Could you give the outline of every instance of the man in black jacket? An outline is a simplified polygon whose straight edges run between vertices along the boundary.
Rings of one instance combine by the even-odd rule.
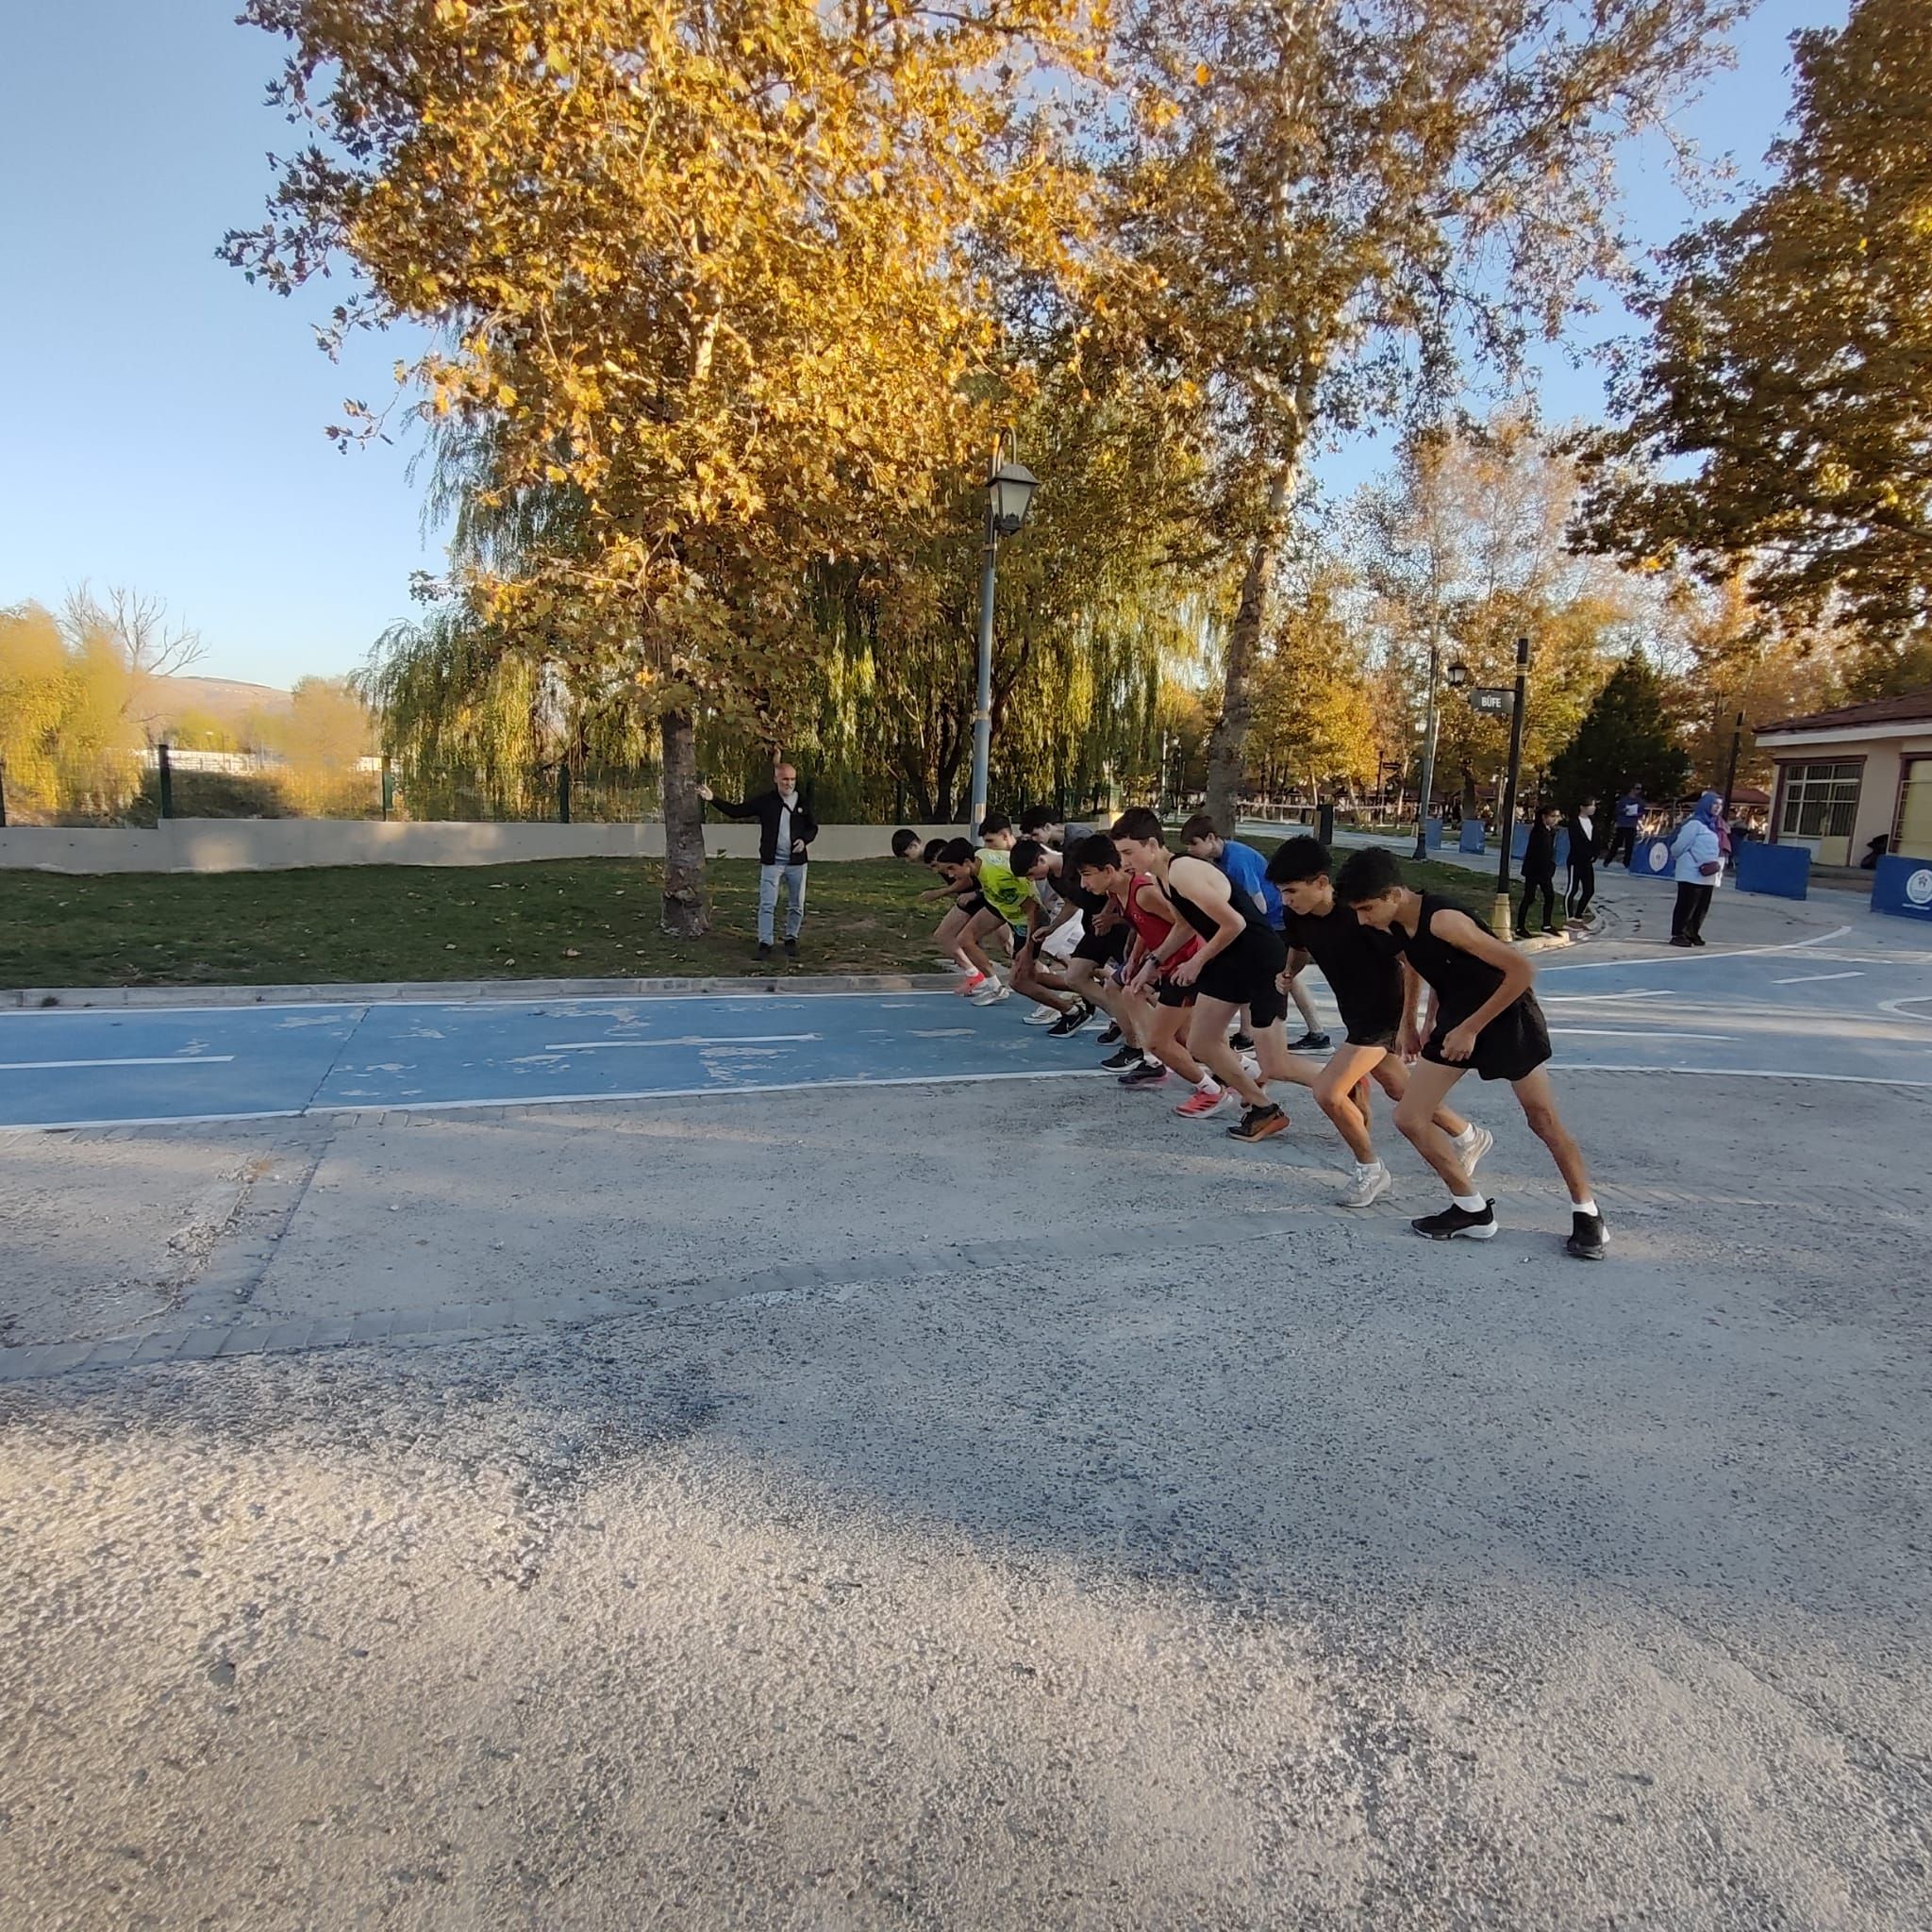
[[[760,878],[758,958],[763,961],[771,956],[780,882],[785,884],[788,903],[784,946],[788,957],[795,959],[804,909],[809,843],[817,837],[819,826],[798,791],[796,771],[790,763],[779,762],[774,768],[774,788],[736,805],[717,798],[708,785],[698,786],[699,796],[728,817],[740,820],[755,819],[758,822]]]
[[[1555,919],[1555,837],[1559,809],[1553,804],[1541,805],[1528,828],[1521,873],[1524,890],[1519,922],[1519,936],[1527,937],[1538,929],[1532,921],[1532,902],[1541,892],[1543,909],[1541,930],[1552,935],[1562,932]]]

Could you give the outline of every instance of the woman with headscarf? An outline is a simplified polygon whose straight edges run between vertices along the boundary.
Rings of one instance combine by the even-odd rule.
[[[1705,943],[1701,930],[1715,890],[1721,881],[1730,842],[1728,831],[1723,821],[1723,799],[1717,791],[1704,791],[1692,815],[1678,831],[1671,845],[1677,889],[1670,944],[1678,947],[1702,947]]]

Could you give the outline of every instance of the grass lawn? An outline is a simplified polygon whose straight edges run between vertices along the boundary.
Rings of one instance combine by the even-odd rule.
[[[701,941],[671,941],[658,929],[661,864],[603,859],[440,869],[374,866],[239,874],[75,876],[17,871],[0,873],[0,987],[165,986],[581,976],[741,974],[773,970],[754,966],[758,871],[751,861],[712,861],[708,868],[713,930]],[[774,967],[808,974],[933,970],[929,935],[943,908],[917,903],[928,876],[895,861],[824,863],[811,869],[801,958],[793,969],[779,955]],[[1414,879],[1482,912],[1489,908],[1490,882],[1457,867],[1410,866]]]

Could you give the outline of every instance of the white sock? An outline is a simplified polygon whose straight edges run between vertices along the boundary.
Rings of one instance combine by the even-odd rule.
[[[1197,1091],[1207,1093],[1218,1093],[1221,1090],[1218,1082],[1211,1074],[1204,1074],[1200,1080],[1195,1083]]]
[[[1474,1123],[1468,1123],[1460,1133],[1452,1138],[1452,1144],[1459,1148],[1473,1144],[1476,1134],[1476,1128]]]
[[[1356,1161],[1355,1168],[1357,1178],[1366,1179],[1382,1171],[1383,1165],[1379,1159],[1372,1159],[1367,1162]]]
[[[1478,1193],[1468,1196],[1452,1196],[1454,1204],[1464,1211],[1476,1214],[1484,1212],[1488,1205],[1486,1199]]]
[[[1582,1201],[1573,1201],[1573,1212],[1597,1217],[1599,1212],[1596,1202],[1592,1197]]]

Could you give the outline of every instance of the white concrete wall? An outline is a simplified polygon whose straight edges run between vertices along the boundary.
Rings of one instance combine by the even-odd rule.
[[[173,819],[152,829],[25,827],[0,828],[0,869],[27,869],[73,874],[209,873],[376,864],[432,866],[486,865],[557,858],[663,857],[662,824],[425,823],[291,819],[237,820]],[[888,858],[893,825],[827,825],[811,847],[815,861]],[[713,858],[756,858],[758,846],[756,824],[706,824],[706,850]],[[927,836],[954,836],[961,827],[919,827]]]

